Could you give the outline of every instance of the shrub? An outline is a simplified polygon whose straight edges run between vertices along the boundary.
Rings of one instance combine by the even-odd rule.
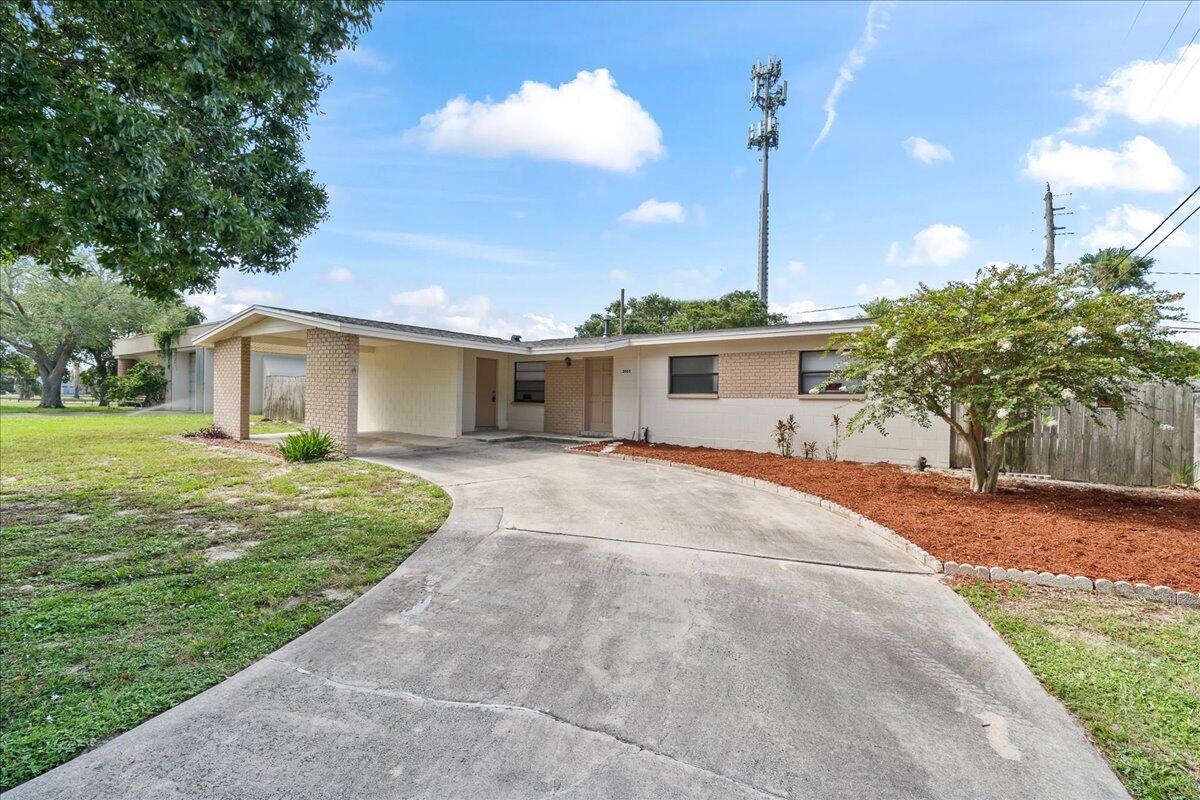
[[[116,377],[113,381],[110,391],[113,399],[122,404],[132,404],[140,399],[142,405],[148,407],[161,404],[165,399],[165,394],[169,381],[162,366],[148,361],[140,361],[129,368],[125,375]]]
[[[292,462],[321,460],[335,450],[336,444],[330,435],[316,428],[288,435],[280,445],[280,450],[285,460]]]
[[[794,439],[797,427],[794,415],[790,414],[786,420],[778,420],[773,432],[773,438],[780,453],[785,458],[791,458],[793,454]]]
[[[231,438],[227,433],[214,425],[210,425],[192,432],[185,433],[184,436],[188,438],[223,439],[227,439]]]
[[[804,441],[802,444],[802,448],[803,458],[807,460],[812,460],[816,455],[819,446],[817,441]]]

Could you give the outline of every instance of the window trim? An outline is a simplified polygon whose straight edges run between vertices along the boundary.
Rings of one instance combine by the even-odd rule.
[[[668,356],[668,398],[716,397],[719,393],[719,381],[720,369],[719,354],[698,354],[690,355]],[[680,391],[676,389],[675,384],[676,375],[674,371],[674,363],[677,358],[709,358],[713,359],[714,372],[708,373],[699,372],[693,373],[681,373],[685,375],[708,375],[714,378],[713,391],[695,392]]]
[[[513,393],[511,402],[515,404],[532,405],[545,405],[546,381],[546,366],[548,362],[544,361],[513,361],[513,384],[512,382]],[[519,373],[518,366],[524,364],[537,364],[541,365],[541,381],[542,387],[541,392],[542,400],[529,400],[519,399],[517,386]]]
[[[835,390],[827,389],[815,394],[811,394],[804,389],[805,378],[813,376],[824,376],[823,380],[832,374],[835,370],[805,370],[803,357],[806,352],[823,356],[827,354],[825,350],[801,350],[798,354],[797,367],[798,371],[797,394],[803,398],[839,397],[856,396],[861,395],[862,391],[851,391],[847,383],[847,388]]]

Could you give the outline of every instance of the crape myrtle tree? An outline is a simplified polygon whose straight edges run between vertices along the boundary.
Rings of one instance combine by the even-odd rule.
[[[1088,267],[1075,264],[1053,272],[1005,265],[981,269],[973,282],[956,281],[936,290],[923,285],[908,298],[874,300],[864,308],[875,323],[858,333],[835,338],[830,347],[844,354],[844,366],[829,380],[861,383],[865,402],[848,423],[850,432],[872,425],[884,433],[887,420],[899,414],[928,427],[933,416],[945,420],[966,443],[972,464],[971,491],[995,493],[1006,440],[1054,408],[1076,400],[1094,417],[1104,403],[1119,415],[1148,412],[1129,405],[1137,386],[1148,381],[1183,384],[1200,373],[1200,350],[1175,339],[1163,323],[1183,316],[1172,304],[1181,296],[1129,284],[1117,292],[1097,286]],[[959,419],[951,411],[955,402],[962,409]]]
[[[624,326],[624,333],[656,333],[678,331],[722,329],[783,324],[789,322],[785,314],[770,313],[754,291],[742,290],[728,293],[718,298],[694,300],[679,300],[652,293],[640,298],[627,299]],[[604,315],[593,314],[576,328],[576,337],[602,336]],[[607,315],[615,319],[621,307],[618,300],[607,306]],[[612,331],[616,333],[615,322]]]
[[[102,266],[144,296],[164,300],[186,291],[211,291],[221,268],[274,274],[291,266],[298,241],[325,217],[326,192],[303,165],[301,146],[321,92],[330,80],[322,70],[367,27],[377,3],[367,0],[141,0],[0,0],[0,262],[28,256],[62,278],[83,274],[75,255],[80,247],[93,251]]]

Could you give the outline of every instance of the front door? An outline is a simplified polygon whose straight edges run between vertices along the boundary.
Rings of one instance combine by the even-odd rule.
[[[475,425],[476,429],[493,428],[497,426],[497,360],[489,358],[476,358],[476,392]]]
[[[586,391],[587,397],[585,427],[588,432],[597,433],[612,433],[612,423],[613,360],[610,358],[591,358],[586,360]]]

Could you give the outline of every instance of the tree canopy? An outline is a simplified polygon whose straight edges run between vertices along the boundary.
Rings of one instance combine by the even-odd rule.
[[[6,264],[0,260],[0,341],[36,363],[41,382],[43,407],[61,407],[60,385],[69,360],[86,353],[97,367],[97,381],[106,378],[111,366],[113,340],[120,337],[149,330],[160,324],[177,324],[180,319],[199,320],[199,311],[174,302],[160,303],[137,296],[115,276],[102,268],[93,258],[80,254],[70,277],[60,277],[29,259],[23,258]]]
[[[754,291],[743,290],[729,293],[715,299],[679,300],[652,293],[639,298],[629,298],[626,303],[624,333],[656,333],[672,331],[706,330],[784,324],[789,323],[786,315],[769,312]],[[576,336],[583,337],[602,335],[604,314],[593,314],[576,328]],[[612,331],[617,332],[615,320],[620,310],[620,301],[615,301],[606,308],[606,314],[614,319]]]
[[[28,255],[60,276],[83,275],[75,254],[80,247],[93,250],[101,265],[143,295],[163,300],[184,291],[211,291],[221,268],[274,274],[291,266],[298,241],[325,217],[326,192],[303,165],[301,145],[328,77],[321,71],[369,25],[375,0],[137,0],[112,4],[89,0],[0,0],[0,199],[0,262]]]
[[[1156,264],[1154,257],[1139,255],[1132,255],[1128,248],[1102,248],[1094,253],[1086,254],[1080,257],[1079,264],[1086,272],[1091,282],[1097,286],[1112,291],[1119,291],[1127,289],[1145,290],[1151,288],[1152,283],[1145,277]]]
[[[1053,408],[1076,400],[1095,416],[1104,404],[1123,416],[1133,409],[1126,405],[1138,385],[1152,381],[1181,384],[1200,374],[1200,350],[1175,339],[1164,321],[1182,319],[1182,312],[1172,304],[1182,296],[1133,286],[1118,292],[1095,285],[1088,267],[1073,265],[1057,271],[1016,267],[990,267],[978,272],[973,282],[955,281],[935,290],[923,285],[910,297],[874,300],[865,307],[874,324],[856,334],[835,338],[832,346],[844,355],[844,365],[830,380],[861,383],[865,402],[849,423],[850,432],[872,424],[884,433],[886,421],[900,414],[928,427],[932,416],[943,419],[965,440],[972,460],[974,491],[994,492],[1007,438]],[[959,419],[953,414],[954,403],[963,409]]]

